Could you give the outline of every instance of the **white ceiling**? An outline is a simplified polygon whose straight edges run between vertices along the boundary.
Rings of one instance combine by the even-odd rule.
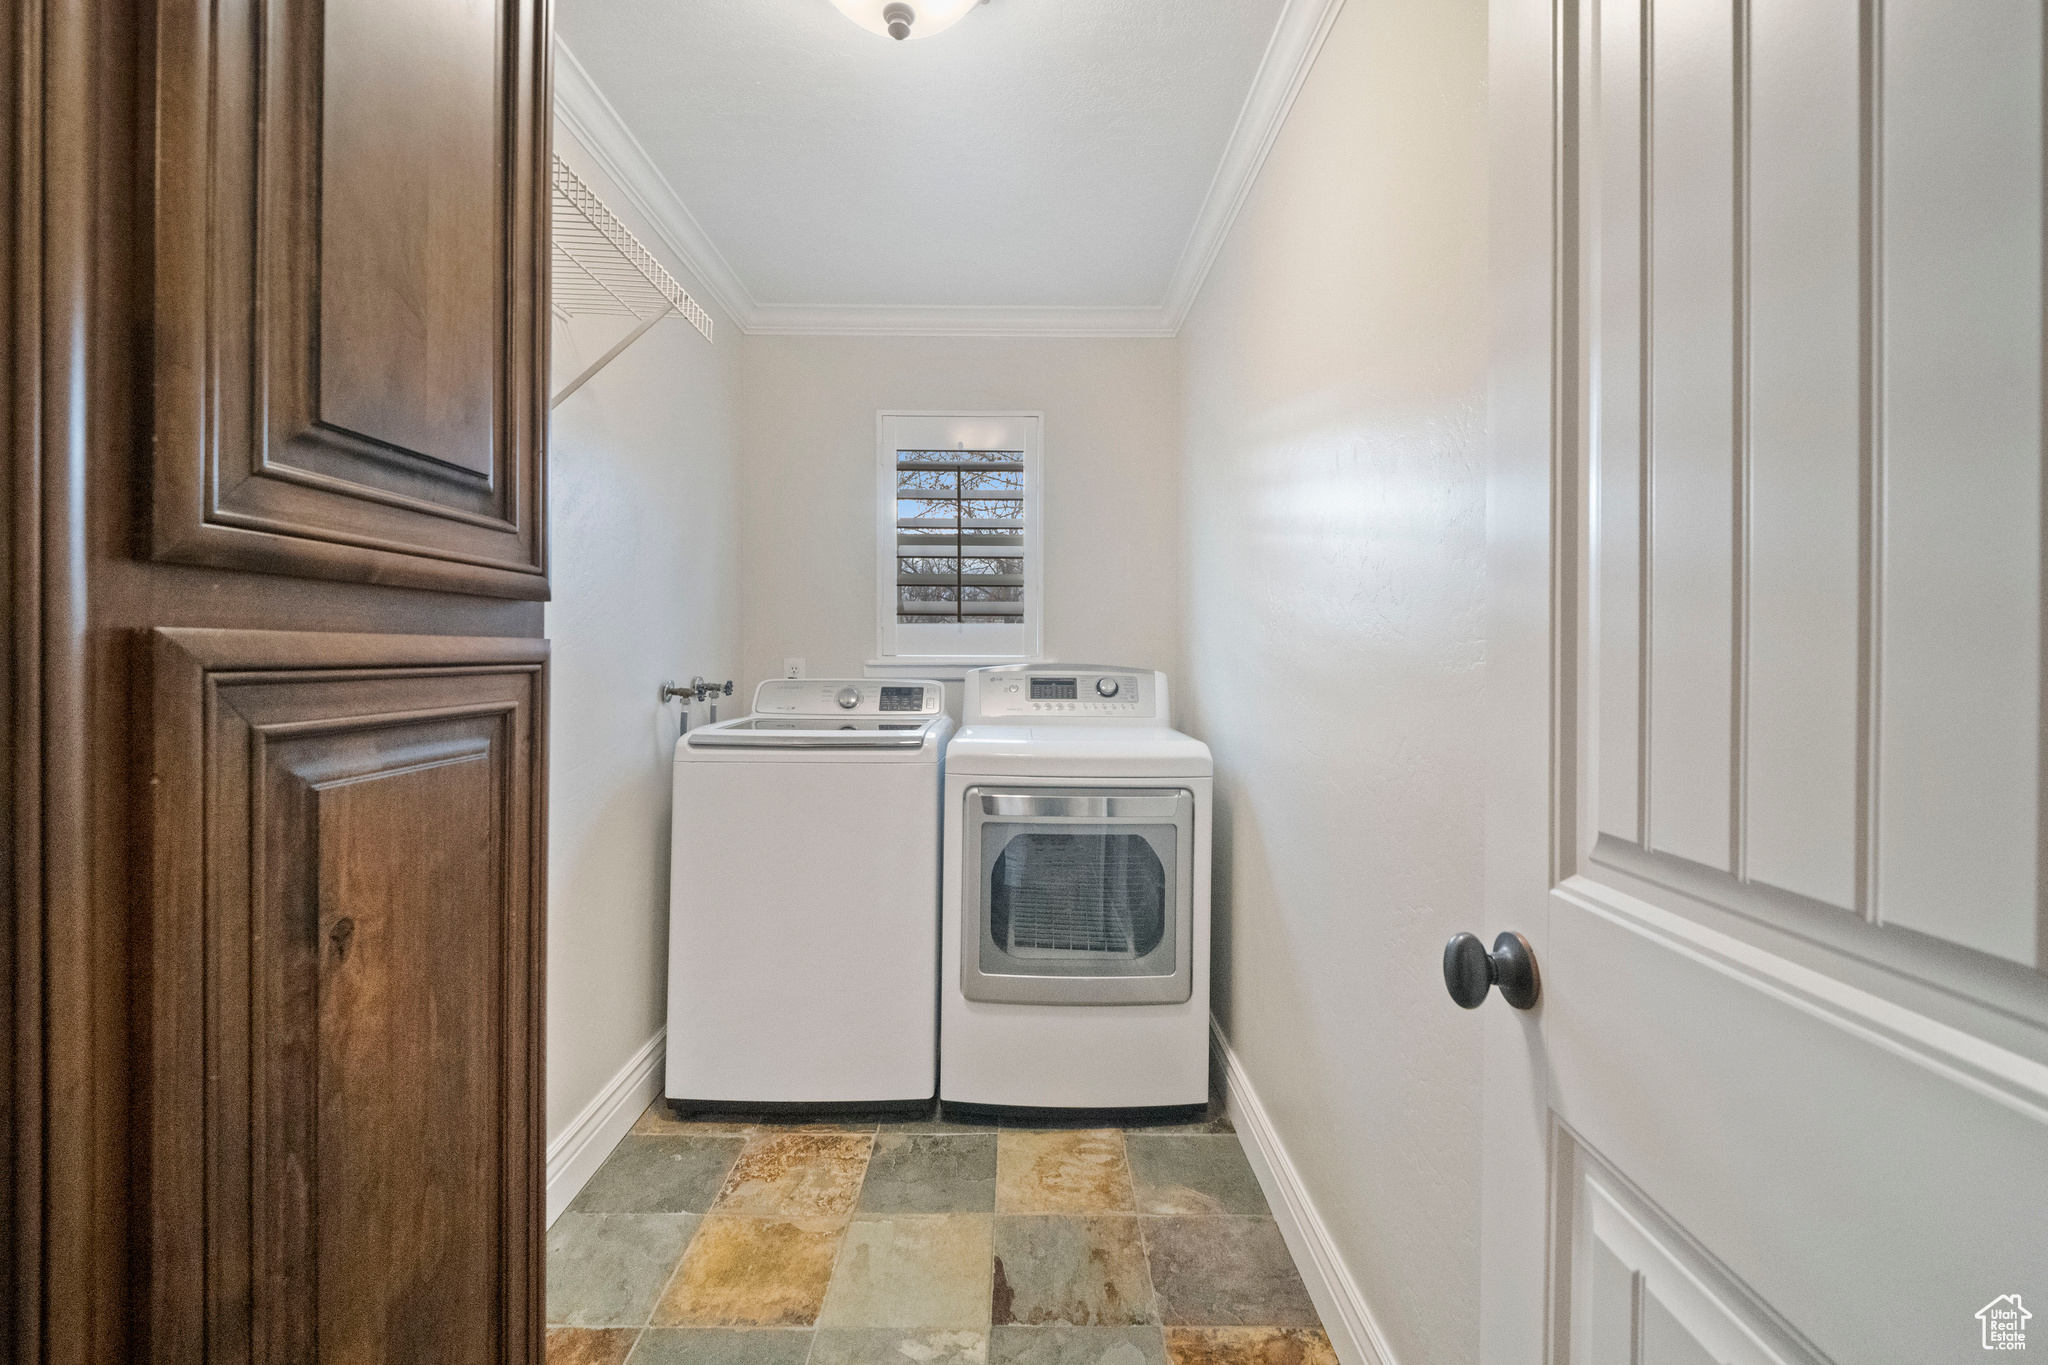
[[[559,0],[558,100],[565,121],[600,157],[747,330],[1171,332],[1228,221],[1336,6],[1329,0],[992,0],[933,38],[898,43],[861,30],[823,0]]]

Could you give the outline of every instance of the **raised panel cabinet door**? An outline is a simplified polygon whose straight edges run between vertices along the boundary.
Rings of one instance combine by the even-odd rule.
[[[531,599],[547,596],[542,459],[546,420],[548,151],[547,0],[231,0],[168,0],[158,9],[155,80],[155,362],[152,551],[160,560]]]
[[[164,629],[154,632],[150,1117],[153,1340],[178,1361],[538,1365],[544,1292],[539,1263],[543,776],[539,759],[546,647],[543,641]]]

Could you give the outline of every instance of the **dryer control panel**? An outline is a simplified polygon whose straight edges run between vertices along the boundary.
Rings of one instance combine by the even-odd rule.
[[[1152,670],[1093,665],[1025,665],[975,670],[968,677],[967,720],[1043,723],[1084,720],[1163,723],[1167,715],[1164,675]]]
[[[930,680],[814,679],[768,679],[758,686],[753,709],[758,715],[814,715],[931,717],[944,709],[944,683]]]

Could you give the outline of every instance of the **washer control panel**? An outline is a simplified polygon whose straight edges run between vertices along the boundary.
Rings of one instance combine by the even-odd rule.
[[[1003,668],[980,670],[974,677],[975,718],[1009,720],[1156,720],[1160,717],[1158,676],[1154,671],[1095,666],[1036,665],[1022,669]]]
[[[944,686],[942,682],[918,680],[836,679],[769,679],[758,685],[753,712],[768,715],[898,715],[928,717],[939,714],[944,708]]]

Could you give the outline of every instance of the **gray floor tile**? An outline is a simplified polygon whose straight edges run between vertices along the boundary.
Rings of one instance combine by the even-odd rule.
[[[962,1117],[942,1106],[935,1106],[933,1110],[923,1114],[895,1114],[881,1116],[879,1123],[879,1132],[957,1134],[994,1133],[998,1126],[992,1119]]]
[[[973,1330],[988,1325],[991,1290],[991,1217],[985,1213],[858,1218],[847,1227],[818,1322],[819,1327]]]
[[[1152,1282],[1158,1298],[1160,1320],[1167,1325],[1317,1327],[1320,1321],[1273,1219],[1260,1217],[1213,1216],[1143,1219]]]
[[[1126,1134],[1126,1147],[1139,1213],[1157,1215],[1266,1214],[1270,1211],[1256,1178],[1235,1135],[1161,1135],[1133,1132]]]
[[[995,1204],[997,1145],[996,1134],[941,1134],[901,1133],[884,1130],[877,1138],[858,1205],[859,1215],[973,1212],[992,1212]]]
[[[547,1321],[572,1326],[639,1326],[644,1324],[700,1219],[688,1214],[562,1214],[547,1234]]]
[[[988,1365],[1167,1365],[1162,1330],[1156,1326],[1086,1327],[1053,1324],[1042,1326],[1003,1326],[992,1329]]]
[[[569,1211],[579,1213],[705,1213],[716,1197],[747,1139],[739,1136],[651,1135],[624,1138],[572,1203]]]
[[[994,1324],[1132,1325],[1158,1322],[1137,1218],[1123,1216],[1028,1215],[995,1218],[992,1317]]]
[[[987,1334],[985,1330],[916,1330],[877,1328],[855,1329],[820,1328],[808,1365],[954,1365],[985,1365],[987,1354]]]
[[[627,1365],[804,1365],[812,1347],[812,1332],[801,1329],[647,1328]]]
[[[1154,1134],[1165,1135],[1188,1134],[1228,1134],[1236,1132],[1232,1121],[1220,1107],[1215,1107],[1204,1117],[1184,1122],[1161,1124],[1132,1124],[1126,1130],[1131,1134]]]

